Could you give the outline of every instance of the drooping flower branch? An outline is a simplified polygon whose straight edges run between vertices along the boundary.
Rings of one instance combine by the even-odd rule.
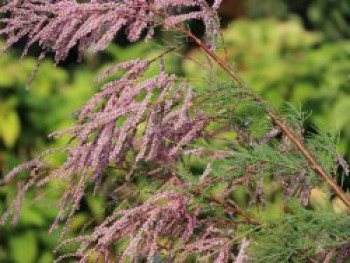
[[[194,255],[200,260],[207,260],[218,263],[225,263],[230,262],[243,263],[247,258],[246,253],[246,249],[249,243],[246,238],[243,240],[239,252],[236,256],[231,252],[234,245],[237,245],[229,237],[234,234],[233,228],[228,233],[216,227],[214,222],[200,218],[201,207],[193,205],[192,194],[185,194],[168,191],[157,193],[152,197],[141,205],[130,209],[122,210],[117,210],[103,222],[93,230],[92,234],[69,239],[60,244],[59,248],[71,245],[73,243],[79,243],[80,246],[76,253],[62,255],[57,261],[59,262],[69,257],[76,257],[81,263],[86,262],[94,256],[96,260],[104,258],[107,263],[114,245],[128,238],[128,244],[121,255],[116,259],[120,262],[125,262],[125,260],[135,261],[139,259],[145,259],[149,262],[153,262],[157,257],[161,257],[165,253],[172,261],[176,256],[180,262],[185,262],[189,256]]]
[[[89,183],[93,184],[97,190],[103,179],[103,174],[110,165],[123,168],[128,154],[133,152],[134,160],[127,174],[128,180],[140,161],[144,161],[159,164],[171,164],[175,163],[187,145],[196,140],[202,133],[208,123],[209,119],[203,112],[192,109],[192,92],[189,86],[184,83],[177,85],[176,75],[167,75],[162,67],[159,76],[144,80],[139,80],[150,65],[150,60],[135,60],[116,65],[101,73],[97,80],[101,81],[112,74],[120,70],[126,70],[125,74],[117,80],[111,81],[104,85],[98,93],[84,106],[79,111],[76,124],[64,131],[57,132],[51,135],[55,137],[69,135],[70,140],[66,150],[68,159],[58,168],[45,177],[33,175],[32,179],[24,186],[26,190],[34,184],[40,186],[57,179],[69,182],[69,186],[62,198],[59,213],[51,229],[56,228],[59,222],[67,216],[67,226],[75,213],[79,208],[80,202]],[[2,180],[0,184],[8,182],[21,171],[36,169],[43,165],[41,160],[35,160],[27,164],[17,167]],[[20,207],[16,206],[9,209],[10,212],[15,207],[17,214]],[[6,221],[9,211],[1,221]],[[144,122],[146,127],[141,127]],[[21,190],[21,195],[26,191]]]
[[[213,40],[217,35],[219,23],[215,9],[219,3],[214,4],[213,8],[209,6],[205,0],[169,1],[161,0],[148,1],[144,0],[130,1],[126,0],[118,1],[93,1],[86,3],[80,3],[75,0],[58,0],[52,1],[38,0],[10,1],[0,9],[0,13],[10,14],[8,18],[1,19],[0,23],[4,24],[4,28],[0,30],[0,35],[7,35],[7,47],[10,47],[24,37],[29,38],[22,54],[26,55],[32,45],[38,43],[45,52],[54,51],[56,64],[65,59],[72,48],[77,45],[80,53],[91,48],[95,51],[105,50],[120,30],[125,30],[129,41],[134,42],[140,39],[146,31],[146,39],[153,38],[155,26],[160,25],[168,29],[181,22],[192,19],[199,19],[204,21],[209,36]],[[178,14],[173,8],[199,7],[201,11]],[[168,15],[160,22],[157,15],[158,10],[164,12]]]
[[[1,20],[6,26],[0,33],[7,35],[7,46],[9,47],[25,36],[29,39],[22,54],[25,55],[30,47],[38,42],[44,51],[55,51],[55,59],[57,63],[65,59],[70,49],[77,45],[80,52],[92,47],[96,51],[105,49],[119,31],[125,26],[127,27],[128,37],[130,41],[136,41],[140,36],[143,30],[147,28],[149,22],[154,23],[153,19],[150,21],[151,16],[146,14],[144,10],[139,7],[134,6],[130,7],[125,3],[101,3],[97,2],[85,3],[80,3],[68,0],[50,2],[46,1],[29,0],[27,1],[11,1],[1,9],[2,12],[9,13],[11,17]]]
[[[147,262],[154,262],[156,255],[162,248],[160,240],[166,238],[170,238],[169,242],[175,242],[178,238],[182,243],[187,241],[193,236],[193,232],[196,226],[197,216],[200,211],[198,207],[191,213],[188,211],[189,197],[185,195],[173,192],[165,192],[156,194],[140,206],[126,210],[117,210],[101,224],[95,228],[91,235],[84,237],[79,237],[68,240],[60,245],[66,245],[73,242],[82,242],[75,256],[80,258],[80,262],[87,262],[93,253],[97,253],[102,258],[108,257],[108,252],[113,245],[127,238],[130,238],[128,245],[119,259],[121,263],[128,258],[132,261],[142,258],[147,258]]]

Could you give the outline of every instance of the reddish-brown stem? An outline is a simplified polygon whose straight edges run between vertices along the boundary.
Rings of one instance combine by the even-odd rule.
[[[228,202],[224,202],[214,197],[204,196],[204,198],[210,202],[214,203],[224,208],[228,211],[232,212],[232,213],[240,215],[244,217],[246,222],[249,224],[256,225],[262,225],[264,224],[260,222],[251,217],[246,211],[236,206],[233,206],[232,203]]]
[[[344,192],[330,176],[326,173],[322,167],[310,153],[304,144],[294,133],[276,112],[266,107],[265,106],[265,111],[286,136],[291,140],[296,147],[305,158],[308,162],[311,167],[316,173],[320,177],[323,179],[336,194],[345,204],[350,209],[350,201]],[[233,79],[238,88],[245,88],[244,82],[239,78],[231,67],[226,63],[214,52],[209,48],[197,37],[191,33],[191,32],[181,25],[176,25],[177,29],[192,40],[210,57]],[[262,103],[265,101],[257,96],[256,99],[257,101]]]

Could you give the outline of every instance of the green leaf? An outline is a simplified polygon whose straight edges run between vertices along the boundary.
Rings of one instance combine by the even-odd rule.
[[[3,248],[5,247],[0,246],[0,262],[2,262],[6,259],[7,253],[5,249]]]
[[[36,210],[31,207],[29,207],[26,205],[25,205],[22,210],[22,211],[20,219],[20,224],[25,225],[39,226],[43,226],[45,225],[45,221],[42,215]]]
[[[88,197],[87,200],[88,205],[95,219],[99,220],[97,221],[102,221],[104,217],[104,204],[103,199],[95,197]]]
[[[35,236],[34,232],[28,231],[23,234],[19,235],[15,235],[10,238],[9,243],[11,257],[15,263],[34,263],[37,256],[38,250],[37,245],[37,240]]]
[[[42,256],[40,258],[38,262],[39,263],[50,263],[54,261],[53,255],[52,254],[48,252],[44,252]]]
[[[6,147],[11,148],[13,147],[17,140],[20,133],[20,121],[17,112],[12,110],[12,111],[7,112],[6,110],[1,111],[1,108],[0,111],[0,118],[1,122],[0,129],[0,136],[4,143]]]
[[[88,222],[89,222],[89,216],[85,213],[78,213],[72,220],[72,224],[71,222],[70,228],[73,230],[77,230],[82,227]]]

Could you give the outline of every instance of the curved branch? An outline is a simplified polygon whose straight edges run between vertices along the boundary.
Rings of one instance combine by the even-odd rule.
[[[344,192],[337,184],[325,171],[322,167],[312,155],[308,150],[302,141],[297,137],[293,131],[283,120],[277,113],[265,106],[265,111],[286,136],[290,139],[299,151],[305,158],[311,167],[320,178],[323,179],[336,194],[345,204],[350,209],[350,201]],[[203,43],[199,38],[194,35],[184,27],[178,24],[176,27],[178,30],[191,39],[210,57],[231,77],[238,88],[246,88],[245,84],[228,64],[223,61],[220,57]],[[266,104],[262,98],[255,96],[256,101]]]

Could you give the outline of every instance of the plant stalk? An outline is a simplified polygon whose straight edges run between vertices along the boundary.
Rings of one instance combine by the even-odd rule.
[[[269,116],[287,137],[292,141],[295,146],[305,158],[311,167],[320,178],[324,180],[335,193],[345,204],[350,209],[350,201],[345,193],[330,176],[326,173],[322,167],[316,160],[308,150],[304,144],[294,133],[282,119],[279,115],[269,108],[265,107],[265,111]],[[182,33],[191,39],[210,57],[231,77],[238,88],[245,88],[245,84],[237,75],[231,67],[225,62],[214,52],[209,48],[197,37],[184,27],[181,25],[176,25],[177,29]],[[265,104],[263,99],[256,97],[256,100]]]

